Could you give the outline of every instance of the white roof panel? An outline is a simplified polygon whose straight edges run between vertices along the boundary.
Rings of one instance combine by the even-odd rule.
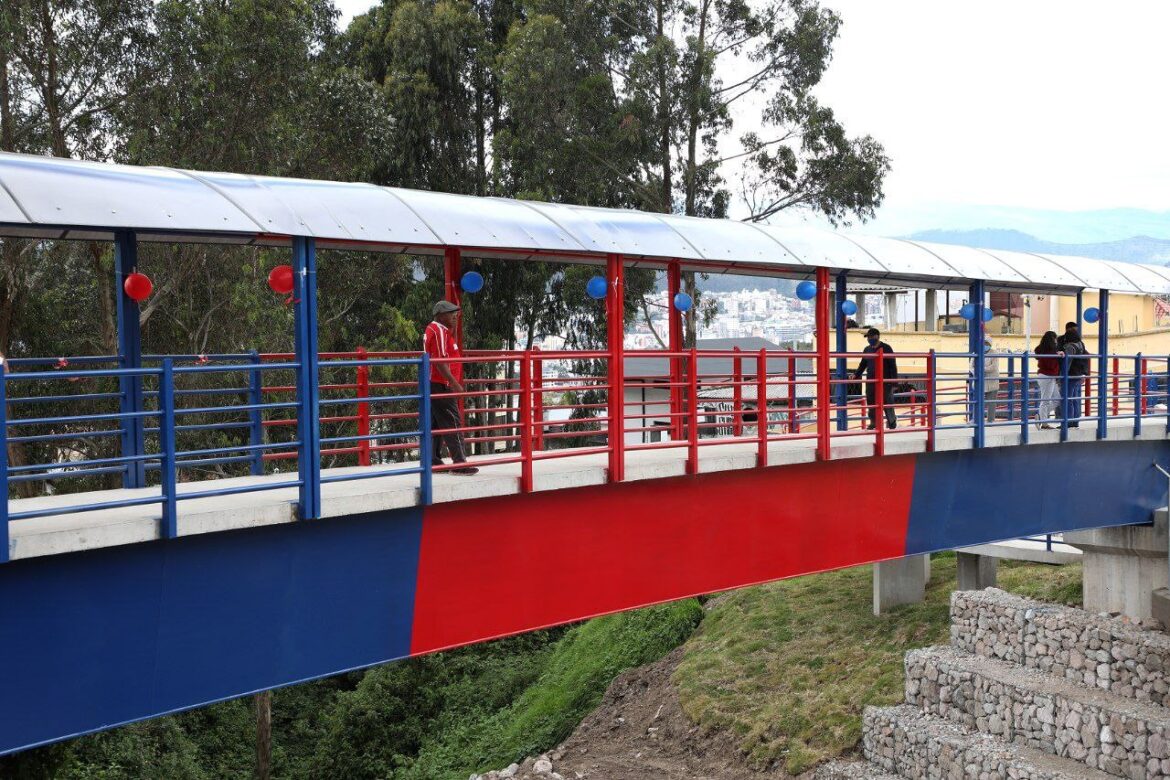
[[[767,233],[741,222],[666,215],[660,215],[659,219],[678,233],[707,260],[720,261],[799,266],[804,264]]]
[[[454,246],[547,251],[580,251],[584,248],[567,232],[537,212],[517,201],[497,198],[486,198],[393,188],[382,188],[399,199],[446,245]]]
[[[888,275],[889,269],[855,243],[842,235],[826,231],[803,227],[782,227],[767,225],[755,225],[780,243],[803,263],[810,266],[826,266],[836,269],[876,272],[879,278]]]
[[[26,155],[2,154],[0,158],[0,182],[33,223],[48,225],[69,225],[124,229],[150,229],[192,232],[255,232],[260,228],[236,207],[205,185],[184,174],[165,169],[114,165]]]
[[[1005,250],[983,250],[1001,261],[1026,278],[1030,284],[1040,289],[1051,287],[1081,288],[1087,286],[1080,278],[1060,265],[1039,255]]]
[[[367,184],[313,181],[115,165],[0,152],[0,235],[109,239],[115,230],[136,230],[141,240],[178,240],[208,242],[279,242],[296,235],[316,237],[326,246],[356,240],[387,251],[432,251],[447,245],[508,255],[517,252],[571,255],[586,263],[610,252],[625,255],[632,261],[678,259],[686,263],[725,263],[728,272],[791,273],[794,268],[822,266],[847,271],[857,282],[951,286],[982,279],[992,287],[1043,290],[1108,289],[1123,292],[1170,293],[1170,269],[1061,256],[982,250],[862,236],[851,238],[829,231],[673,216],[627,210],[528,202],[379,187]]]
[[[981,250],[963,246],[930,243],[913,241],[908,243],[913,243],[940,257],[964,278],[970,280],[981,280],[1015,284],[1023,284],[1028,282],[1027,278],[993,255]]]
[[[915,244],[895,239],[866,236],[850,236],[849,238],[857,244],[869,254],[878,259],[884,267],[900,274],[907,273],[913,276],[930,277],[942,279],[962,279],[963,276],[938,256]]]
[[[1108,263],[1104,261],[1060,255],[1042,254],[1044,258],[1074,274],[1085,283],[1087,287],[1125,292],[1140,292],[1131,281]]]
[[[659,215],[635,210],[572,206],[555,206],[556,211],[541,209],[551,219],[562,220],[565,211],[573,212],[577,219],[564,224],[572,224],[573,231],[580,231],[579,239],[586,247],[607,246],[606,251],[614,251],[629,255],[687,259],[704,259],[700,251],[686,240],[683,236],[661,219]],[[531,204],[536,208],[552,204]]]
[[[1146,293],[1170,293],[1170,268],[1136,264],[1113,261],[1108,261],[1109,264],[1133,283],[1135,287]]]

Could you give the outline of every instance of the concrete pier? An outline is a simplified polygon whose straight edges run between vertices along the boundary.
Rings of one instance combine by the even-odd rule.
[[[964,552],[957,552],[958,590],[980,590],[996,586],[998,558]]]
[[[1065,533],[1064,541],[1081,549],[1083,553],[1084,608],[1088,611],[1122,613],[1133,618],[1144,619],[1153,617],[1154,591],[1169,586],[1168,560],[1167,511],[1163,509],[1155,513],[1155,521],[1152,525],[1094,529]]]
[[[922,602],[925,597],[925,588],[928,576],[929,556],[917,555],[876,563],[873,570],[873,611],[875,615],[880,615],[896,606]]]

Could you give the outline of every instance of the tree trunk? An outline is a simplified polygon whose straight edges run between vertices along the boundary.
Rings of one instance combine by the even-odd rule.
[[[271,714],[272,692],[268,690],[255,694],[254,698],[256,714],[256,759],[254,776],[255,780],[271,780]]]
[[[667,68],[668,64],[667,54],[660,49],[659,60],[659,98],[660,146],[662,174],[662,197],[661,211],[669,214],[672,210],[672,194],[673,190],[672,173],[671,116]],[[657,31],[658,45],[661,46],[665,40],[665,0],[658,0],[656,5],[657,17]]]
[[[708,0],[702,0],[699,12],[699,26],[695,44],[696,48],[694,71],[691,76],[688,99],[687,156],[687,168],[685,174],[685,212],[687,216],[697,216],[697,162],[698,150],[697,143],[700,121],[699,95],[702,84],[705,65],[705,38],[709,4]]]

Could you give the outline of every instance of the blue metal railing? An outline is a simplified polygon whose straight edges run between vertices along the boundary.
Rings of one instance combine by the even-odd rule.
[[[10,512],[7,500],[0,503],[0,562],[9,559],[9,522],[81,512],[161,504],[160,536],[169,537],[179,534],[178,505],[185,500],[294,488],[319,496],[321,484],[359,479],[418,474],[422,503],[431,502],[429,357],[321,361],[312,388],[297,401],[264,401],[263,372],[299,372],[303,366],[297,361],[262,362],[258,354],[210,356],[220,363],[208,364],[209,356],[145,356],[143,360],[157,365],[129,368],[109,367],[116,359],[99,356],[11,360],[0,384],[0,476],[9,487],[28,482],[52,484],[58,481],[127,473],[132,468],[157,475],[157,484],[140,489],[149,495],[128,495],[104,501],[54,501],[47,505]],[[303,419],[305,395],[314,400],[309,412],[315,422],[322,409],[360,403],[390,405],[412,409],[398,416],[418,420],[406,430],[380,430],[369,434],[329,436],[319,440],[328,443],[378,440],[417,441],[419,464],[385,469],[367,469],[360,473],[322,476],[321,458],[298,458],[296,477],[246,484],[200,489],[181,477],[184,469],[247,462],[251,474],[263,474],[265,453],[285,453],[302,448],[301,436],[265,441],[266,415],[295,413],[287,422]],[[319,398],[320,375],[334,369],[359,367],[413,369],[417,391],[357,398]],[[60,447],[69,441],[102,440],[122,436],[125,420],[142,420],[144,433],[157,439],[157,446],[135,454],[94,455],[72,460],[62,457]],[[90,391],[90,383],[116,381],[123,387],[142,387],[141,411],[105,411],[101,402],[115,402],[124,409],[122,392]],[[182,449],[183,434],[195,431],[228,431],[247,429],[247,444],[204,442],[200,447]],[[56,457],[48,461],[8,465],[8,443],[47,446],[57,450]],[[221,377],[228,379],[229,387],[180,387]],[[37,415],[36,404],[69,405],[63,412]],[[84,383],[77,393],[62,393],[62,384]],[[242,399],[235,404],[213,401],[227,395]],[[14,411],[27,408],[34,414],[19,417]],[[245,373],[246,383],[232,378]]]

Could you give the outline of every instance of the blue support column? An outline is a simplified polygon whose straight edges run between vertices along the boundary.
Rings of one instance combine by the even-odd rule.
[[[161,534],[162,538],[175,538],[177,534],[177,476],[175,426],[175,395],[173,365],[173,359],[168,357],[163,360],[162,373],[159,382],[159,405],[160,411],[159,426],[161,459],[160,464],[161,492],[163,496]]]
[[[126,276],[135,271],[137,264],[137,246],[135,233],[129,231],[120,231],[115,234],[114,258],[115,272],[115,286],[119,368],[136,369],[142,366],[140,315],[138,303],[125,293],[124,284]],[[121,419],[121,456],[140,456],[145,454],[145,427],[143,417]],[[119,378],[120,412],[124,414],[144,412],[143,381],[142,376],[124,376]],[[145,462],[138,460],[126,463],[122,487],[129,488],[146,487]]]
[[[981,280],[973,283],[970,288],[970,300],[975,306],[975,315],[969,326],[969,351],[973,356],[972,409],[974,428],[974,448],[982,448],[985,442],[984,356],[986,352],[984,334],[984,284]]]
[[[9,561],[9,543],[8,478],[7,434],[6,381],[3,375],[4,366],[0,364],[0,482],[5,488],[3,497],[0,501],[0,564]]]
[[[318,409],[319,381],[319,359],[317,343],[316,268],[315,247],[313,239],[297,237],[292,240],[293,257],[295,308],[295,358],[299,366],[297,370],[296,394],[298,425],[298,470],[300,481],[300,517],[303,521],[320,517],[320,426]]]
[[[842,431],[846,430],[848,426],[848,387],[845,381],[847,374],[847,359],[839,356],[836,360],[836,368],[835,375],[838,382],[833,395],[834,401],[838,408],[836,419],[837,430]],[[836,310],[835,314],[836,328],[836,351],[840,354],[847,352],[847,339],[846,316],[842,310],[842,305],[846,299],[847,289],[847,273],[843,271],[837,274],[835,284]]]
[[[1108,331],[1109,313],[1108,309],[1109,291],[1102,288],[1099,293],[1098,346],[1099,350],[1098,363],[1098,439],[1106,439],[1108,435],[1108,359],[1109,352],[1108,343]]]
[[[1076,320],[1078,331],[1083,331],[1083,295],[1083,291],[1078,291],[1076,298]],[[1082,339],[1083,337],[1083,332],[1082,333]]]
[[[430,362],[428,353],[422,352],[419,367],[419,420],[420,442],[419,446],[420,460],[420,502],[424,507],[433,504],[433,451],[431,407]]]
[[[263,443],[263,410],[254,407],[249,414],[249,444],[254,448],[251,452],[250,473],[254,475],[263,475],[264,471],[263,450],[259,448]],[[261,360],[258,352],[252,351],[250,355],[252,367],[249,372],[249,386],[248,403],[253,406],[257,406],[263,402],[263,380],[260,368]]]

